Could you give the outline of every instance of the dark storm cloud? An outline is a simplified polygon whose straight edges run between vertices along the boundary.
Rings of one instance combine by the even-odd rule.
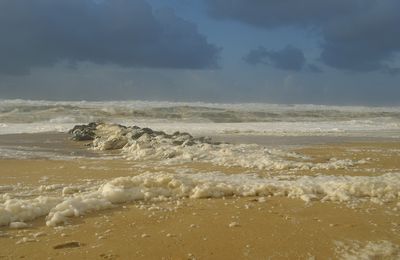
[[[334,68],[352,71],[380,71],[395,73],[400,70],[391,64],[395,56],[400,50],[400,1],[394,0],[328,0],[324,1],[318,0],[306,0],[302,1],[282,0],[206,0],[210,15],[217,19],[232,19],[256,26],[269,29],[279,27],[293,27],[311,29],[322,37],[321,46],[322,50],[321,61]]]
[[[271,65],[279,69],[285,70],[300,71],[304,66],[305,62],[305,58],[303,52],[299,49],[292,46],[286,46],[284,49],[276,51],[268,50],[264,47],[259,47],[250,51],[244,58],[246,62],[253,65],[260,64],[264,64]]]
[[[172,68],[204,68],[215,67],[220,49],[212,44],[208,43],[206,38],[198,32],[195,25],[176,16],[173,11],[166,9],[153,11],[150,5],[144,0],[0,0],[0,73],[11,74],[19,74],[28,72],[33,67],[51,66],[60,61],[66,61],[73,65],[77,62],[87,61],[99,64],[114,64],[126,67]]]
[[[336,17],[340,15],[349,14],[357,7],[356,1],[352,0],[306,0],[302,1],[288,0],[205,0],[207,4],[209,14],[216,19],[237,19],[244,22],[261,27],[273,28],[279,26],[304,26],[313,25],[317,23],[329,21],[332,17]]]

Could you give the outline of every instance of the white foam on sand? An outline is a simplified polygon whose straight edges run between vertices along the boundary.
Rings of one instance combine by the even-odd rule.
[[[190,162],[205,162],[228,167],[232,167],[236,166],[248,168],[254,168],[268,170],[310,170],[333,169],[344,169],[366,161],[353,161],[349,159],[340,160],[333,158],[327,162],[317,163],[308,162],[300,155],[292,153],[288,153],[275,149],[270,149],[255,145],[249,145],[245,144],[239,145],[223,144],[218,146],[210,144],[202,144],[191,146],[171,146],[165,143],[159,144],[149,144],[143,145],[140,141],[134,142],[125,146],[123,150],[124,155],[127,159],[136,160],[159,160],[158,164],[180,164]]]
[[[339,241],[336,242],[336,247],[335,251],[338,259],[349,260],[359,260],[382,259],[400,259],[400,246],[386,240],[382,240],[380,241],[368,241],[364,243],[357,241],[349,241],[345,242]]]
[[[233,196],[282,196],[299,199],[309,202],[314,200],[323,201],[331,201],[341,203],[351,202],[370,201],[374,203],[398,202],[400,197],[400,173],[389,173],[378,176],[369,177],[365,176],[296,176],[290,178],[279,176],[267,178],[249,174],[241,174],[229,175],[217,172],[190,174],[179,173],[175,174],[159,172],[160,173],[144,173],[136,176],[116,178],[101,185],[92,187],[85,192],[63,193],[60,188],[59,195],[50,197],[42,196],[32,199],[9,198],[0,204],[0,225],[8,225],[14,222],[26,222],[42,216],[46,216],[46,225],[53,226],[67,222],[69,217],[80,216],[92,211],[111,208],[121,203],[144,200],[149,201],[154,201],[185,198],[197,199],[206,198],[217,198]]]

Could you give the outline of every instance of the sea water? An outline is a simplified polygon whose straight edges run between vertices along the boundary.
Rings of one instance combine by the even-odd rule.
[[[322,135],[341,136],[345,135],[358,136],[377,136],[400,137],[400,107],[372,107],[305,105],[249,104],[219,104],[196,102],[191,103],[177,102],[114,101],[102,102],[81,101],[77,102],[34,101],[28,100],[0,100],[0,134],[15,133],[29,133],[53,131],[66,131],[75,124],[99,121],[129,125],[135,124],[169,132],[178,131],[189,132],[194,135],[237,134],[258,135],[293,136]]]

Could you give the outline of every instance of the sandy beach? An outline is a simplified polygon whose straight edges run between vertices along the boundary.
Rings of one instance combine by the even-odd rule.
[[[342,259],[355,256],[376,257],[380,259],[395,259],[400,256],[400,205],[396,201],[381,203],[364,202],[352,203],[313,201],[307,203],[301,199],[289,198],[284,193],[280,196],[228,196],[220,198],[206,198],[196,199],[186,198],[127,202],[114,205],[111,209],[91,211],[79,217],[69,218],[66,224],[55,226],[46,226],[45,216],[27,222],[27,226],[21,229],[6,227],[0,227],[0,257],[4,259],[137,259]],[[0,183],[4,186],[17,185],[21,187],[50,187],[57,184],[76,185],[86,182],[94,183],[125,176],[132,176],[145,172],[174,172],[175,166],[146,167],[133,161],[117,158],[110,160],[99,159],[82,144],[70,141],[61,134],[51,139],[61,140],[71,153],[88,155],[77,159],[53,160],[40,158],[30,159],[1,159]],[[291,149],[295,152],[311,157],[314,162],[323,162],[331,158],[350,158],[354,160],[369,158],[365,163],[342,169],[299,170],[295,174],[313,176],[323,175],[338,176],[379,176],[385,173],[400,172],[400,141],[345,142],[303,146]],[[179,166],[194,171],[222,171],[227,174],[239,174],[250,169],[238,167],[224,167],[203,163],[194,163]],[[269,171],[252,169],[259,174],[275,174]],[[61,190],[54,188],[49,194],[58,194]],[[43,142],[41,133],[35,141]]]

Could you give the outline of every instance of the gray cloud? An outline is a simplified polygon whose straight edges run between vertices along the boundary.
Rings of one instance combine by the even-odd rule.
[[[125,67],[172,68],[189,68],[194,69],[216,67],[220,49],[214,45],[208,43],[206,37],[199,33],[195,25],[176,16],[173,11],[166,9],[153,11],[150,5],[144,0],[1,0],[0,5],[0,74],[20,74],[29,72],[31,68],[51,66],[64,60],[72,64],[85,61],[100,64],[114,64]]]
[[[304,66],[306,60],[305,59],[303,52],[299,49],[289,45],[281,50],[274,51],[272,50],[268,50],[264,47],[259,47],[250,51],[244,58],[246,62],[253,65],[260,64],[264,64],[271,65],[279,69],[285,70],[300,71]]]
[[[269,29],[279,27],[293,27],[313,30],[322,38],[321,45],[321,61],[334,68],[352,71],[380,71],[392,73],[399,71],[396,66],[391,65],[395,56],[400,50],[400,1],[394,0],[328,0],[324,1],[316,0],[295,1],[287,0],[254,0],[250,1],[244,0],[205,0],[208,7],[209,14],[216,19],[231,19],[236,20],[259,27]]]
[[[320,67],[314,64],[308,64],[307,67],[307,71],[315,73],[322,73],[323,71]]]
[[[282,26],[313,26],[317,23],[330,21],[331,19],[341,15],[350,14],[357,6],[357,0],[327,0],[323,1],[317,0],[306,0],[302,1],[284,0],[205,0],[207,4],[209,13],[213,18],[220,19],[236,19],[254,25],[265,28],[270,28]]]

